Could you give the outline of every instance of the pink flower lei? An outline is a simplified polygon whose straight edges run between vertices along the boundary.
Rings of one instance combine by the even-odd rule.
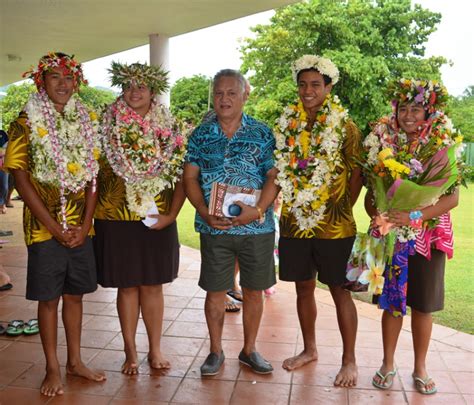
[[[166,164],[171,158],[176,147],[180,147],[182,143],[182,136],[173,134],[172,128],[164,128],[160,118],[166,118],[166,112],[154,100],[146,117],[142,117],[126,104],[121,96],[117,101],[110,106],[106,114],[103,130],[103,147],[109,163],[115,174],[122,178],[127,182],[134,182],[159,176],[166,169]],[[137,143],[133,144],[128,143],[126,138],[135,135]],[[149,144],[138,143],[146,138],[148,138]]]
[[[62,154],[63,147],[59,139],[56,128],[56,112],[53,110],[51,102],[45,90],[41,89],[38,94],[42,113],[46,121],[52,149],[52,158],[56,166],[58,172],[61,209],[62,226],[65,231],[68,228],[67,223],[66,209],[67,201],[65,195],[66,191],[76,193],[85,188],[88,182],[86,177],[80,179],[76,182],[66,182],[66,177],[65,173],[66,167]],[[87,144],[88,155],[85,163],[87,171],[92,179],[92,191],[96,193],[96,185],[97,167],[94,156],[94,132],[92,128],[89,115],[87,111],[80,101],[76,100],[75,106],[78,112],[83,135]]]

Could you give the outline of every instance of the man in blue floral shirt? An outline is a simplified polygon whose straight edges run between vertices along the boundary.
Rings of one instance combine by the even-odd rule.
[[[243,113],[243,107],[247,98],[245,78],[237,71],[227,69],[218,72],[214,78],[213,97],[216,117],[196,128],[189,141],[184,174],[184,183],[187,196],[196,209],[195,229],[200,235],[202,264],[199,284],[206,292],[205,313],[210,335],[210,353],[201,367],[201,375],[216,375],[225,359],[221,343],[224,320],[226,291],[234,286],[234,264],[237,259],[240,267],[240,281],[243,292],[243,310],[244,346],[239,356],[240,362],[249,366],[256,372],[264,374],[273,372],[273,367],[256,350],[255,343],[263,309],[262,291],[276,283],[273,258],[274,228],[272,204],[278,192],[275,182],[276,171],[273,167],[273,152],[276,145],[271,130],[264,124]],[[210,215],[208,208],[212,185],[216,182],[262,190],[256,206],[250,206],[237,201],[241,211],[237,217],[229,218]]]

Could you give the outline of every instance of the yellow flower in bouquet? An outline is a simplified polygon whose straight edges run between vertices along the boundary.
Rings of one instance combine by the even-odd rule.
[[[389,158],[389,157],[393,157],[393,152],[391,148],[383,148],[378,154],[378,158],[382,161],[383,161]]]

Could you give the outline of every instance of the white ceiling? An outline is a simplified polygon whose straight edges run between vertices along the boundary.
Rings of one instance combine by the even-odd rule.
[[[143,45],[148,44],[148,34],[157,33],[171,37],[249,15],[297,2],[296,0],[241,0],[237,1],[223,0],[0,0],[0,86],[20,80],[23,73],[43,55],[50,51],[61,51],[75,55],[79,61],[84,62]]]

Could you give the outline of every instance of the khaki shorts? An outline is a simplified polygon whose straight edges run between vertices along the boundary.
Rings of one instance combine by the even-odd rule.
[[[234,287],[234,271],[235,261],[238,260],[240,271],[240,283],[243,288],[254,290],[262,290],[272,287],[276,282],[275,269],[273,253],[274,247],[274,232],[265,234],[251,235],[232,235],[224,234],[216,235],[200,233],[201,251],[201,272],[199,282],[199,286],[205,290],[214,292],[225,291]]]

